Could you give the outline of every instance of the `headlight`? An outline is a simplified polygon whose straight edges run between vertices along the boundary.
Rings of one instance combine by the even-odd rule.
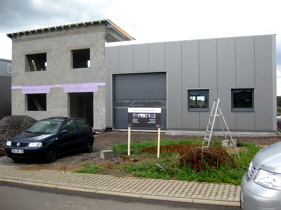
[[[11,146],[11,141],[7,141],[6,144],[6,146]]]
[[[29,147],[42,147],[42,142],[31,142],[33,143],[29,143]]]
[[[281,174],[269,172],[264,170],[260,169],[256,176],[254,180],[257,184],[264,186],[268,188],[274,189],[278,189],[281,190]]]

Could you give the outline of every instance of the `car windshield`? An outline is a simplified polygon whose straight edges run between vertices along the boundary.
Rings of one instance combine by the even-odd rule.
[[[47,120],[42,120],[37,122],[28,129],[27,128],[26,132],[33,133],[56,133],[60,127],[61,121]]]

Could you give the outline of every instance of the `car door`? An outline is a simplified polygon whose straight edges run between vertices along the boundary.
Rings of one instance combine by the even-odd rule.
[[[62,124],[60,131],[60,135],[58,138],[57,145],[58,143],[58,150],[60,153],[69,152],[77,149],[77,141],[79,141],[77,130],[76,126],[73,119],[68,119],[70,120],[65,120]]]
[[[79,142],[80,147],[85,147],[86,142],[90,137],[91,139],[91,135],[92,131],[91,128],[88,123],[85,119],[77,119],[75,120],[77,125],[78,130],[78,134]]]

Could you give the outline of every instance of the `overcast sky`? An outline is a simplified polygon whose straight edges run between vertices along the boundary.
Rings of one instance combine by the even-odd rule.
[[[7,59],[12,59],[12,47],[11,40],[5,35],[8,33],[60,25],[104,19],[109,19],[119,26],[138,41],[147,42],[182,40],[226,37],[269,34],[276,34],[277,62],[277,95],[281,95],[281,27],[280,0],[0,0],[0,58]]]

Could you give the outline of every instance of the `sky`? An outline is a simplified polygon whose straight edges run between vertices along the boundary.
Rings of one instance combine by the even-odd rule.
[[[140,42],[151,42],[202,39],[254,35],[276,34],[277,76],[277,95],[281,96],[281,41],[280,0],[0,0],[0,58],[5,59],[12,59],[12,43],[6,34],[9,33],[74,23],[106,19],[110,19],[112,21]]]

